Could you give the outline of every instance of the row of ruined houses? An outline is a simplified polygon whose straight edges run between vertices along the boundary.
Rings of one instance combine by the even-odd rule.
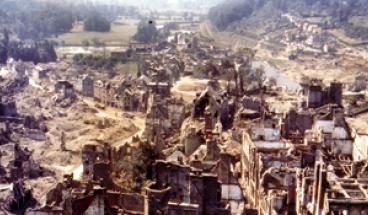
[[[219,134],[213,134],[209,131],[201,134],[204,140],[201,147],[193,153],[184,154],[183,149],[174,147],[164,159],[155,161],[152,166],[148,177],[149,183],[144,188],[144,193],[132,193],[116,184],[114,177],[116,166],[120,160],[134,155],[135,145],[125,144],[116,150],[107,145],[96,144],[84,145],[82,152],[83,173],[82,180],[73,180],[73,176],[65,176],[65,180],[49,192],[45,207],[29,210],[27,214],[35,215],[52,214],[140,214],[151,215],[164,214],[177,215],[181,214],[194,215],[204,214],[209,215],[227,215],[240,213],[236,209],[244,207],[244,200],[238,180],[240,170],[236,168],[234,156],[219,149],[219,144],[222,144]],[[179,131],[185,118],[189,116],[183,100],[163,96],[159,93],[155,93],[147,115],[145,137],[158,151],[167,151],[167,141]]]
[[[62,214],[67,210],[71,214],[98,212],[104,214],[215,214],[332,214],[366,214],[368,201],[368,166],[366,144],[364,131],[355,125],[355,120],[345,118],[344,110],[341,104],[336,103],[340,97],[340,90],[335,91],[330,88],[326,90],[330,103],[321,102],[319,107],[306,106],[298,110],[293,108],[286,113],[279,114],[269,111],[263,101],[259,102],[245,97],[242,102],[243,108],[251,110],[259,114],[239,114],[235,120],[250,121],[247,125],[236,129],[241,135],[240,163],[236,162],[237,158],[223,151],[225,144],[219,136],[220,132],[216,124],[222,124],[220,118],[222,110],[217,100],[208,91],[195,99],[192,115],[193,119],[199,116],[199,126],[189,128],[181,146],[164,160],[156,161],[152,168],[152,182],[146,186],[144,194],[134,194],[126,192],[114,184],[111,175],[117,153],[100,145],[85,146],[82,153],[84,181],[74,181],[70,177],[58,187],[60,196],[63,189],[74,195],[63,197],[52,197],[47,207],[31,211],[30,214]],[[161,112],[160,102],[156,102],[157,107],[152,107],[149,119],[162,119],[166,112]],[[313,90],[307,93],[309,101]]]
[[[241,183],[250,208],[259,214],[368,214],[368,165],[367,161],[368,157],[367,143],[365,138],[367,134],[359,123],[360,119],[349,119],[345,117],[345,111],[342,105],[342,94],[341,83],[332,83],[330,87],[324,88],[312,83],[306,91],[306,103],[299,109],[294,108],[285,113],[279,114],[270,112],[262,102],[257,102],[247,99],[244,107],[259,113],[255,115],[239,115],[244,120],[252,120],[249,124],[243,127],[242,136],[241,169]]]
[[[205,91],[194,100],[192,116],[204,122],[204,132],[221,133],[227,122],[233,120],[235,133],[241,134],[240,182],[247,204],[245,213],[272,214],[366,214],[368,209],[368,186],[367,182],[368,170],[367,123],[359,119],[347,118],[343,105],[342,84],[337,82],[332,82],[330,86],[325,87],[313,82],[305,87],[305,101],[286,112],[272,112],[265,101],[255,98],[250,98],[246,96],[240,100],[240,108],[235,115],[232,111],[232,102],[224,95],[220,93],[214,93],[209,90]],[[197,152],[203,148],[208,150],[211,146],[207,144],[203,147],[203,139],[202,130],[192,122],[183,140],[184,156],[198,155]],[[221,120],[221,115],[230,116]],[[221,105],[225,103],[226,109]],[[216,145],[221,147],[221,143]]]
[[[115,162],[121,156],[126,156],[128,152],[116,152],[107,146],[95,145],[85,145],[82,152],[83,180],[77,181],[70,175],[53,190],[49,193],[45,207],[26,212],[33,215],[56,214],[190,214],[243,214],[254,214],[367,214],[368,196],[368,156],[366,124],[362,126],[358,119],[347,119],[342,104],[342,84],[333,82],[328,88],[316,83],[305,85],[306,102],[298,107],[281,114],[270,111],[264,101],[258,99],[242,98],[240,111],[236,114],[234,108],[237,104],[226,94],[218,94],[209,89],[198,95],[193,102],[192,117],[199,120],[188,122],[188,128],[177,149],[164,160],[156,161],[152,168],[152,182],[146,186],[144,194],[130,193],[115,184],[112,178]],[[146,106],[148,110],[145,133],[152,143],[164,151],[166,143],[160,146],[165,140],[165,134],[169,136],[176,132],[187,116],[183,103],[164,96],[170,94],[170,86],[157,82],[146,86],[159,97],[152,96],[152,102],[147,101]],[[115,95],[125,95],[114,91],[120,87],[109,83],[99,83],[97,89],[93,80],[87,80],[86,84],[80,83],[80,91],[86,96],[95,97],[108,105],[120,107],[115,101]],[[224,143],[220,136],[222,128],[230,127],[233,123],[240,126],[234,129],[241,137],[240,159],[223,152]]]
[[[66,175],[64,180],[48,193],[46,203],[42,208],[27,210],[26,215],[63,214],[143,214],[147,215],[168,214],[172,215],[181,214],[195,215],[199,214],[218,215],[231,215],[230,205],[243,201],[240,188],[237,184],[237,177],[231,170],[232,156],[225,154],[217,154],[217,159],[201,159],[197,157],[188,160],[181,153],[174,153],[165,160],[157,160],[152,167],[151,182],[146,185],[142,194],[129,192],[115,183],[113,179],[114,166],[121,156],[129,156],[126,149],[115,150],[106,145],[84,145],[82,152],[83,174],[81,180],[74,180],[72,175]],[[228,189],[235,189],[235,194]],[[235,202],[231,200],[235,198]]]
[[[33,65],[23,62],[9,62],[8,67],[9,71],[14,71],[19,79],[28,76],[27,80],[31,79],[35,86],[37,86],[44,81],[52,79],[56,80],[55,90],[59,92],[63,91],[64,93],[70,95],[76,92],[85,97],[93,98],[98,101],[107,106],[115,107],[127,111],[132,111],[147,112],[149,100],[149,95],[153,93],[159,93],[167,98],[170,94],[171,83],[167,77],[163,75],[166,71],[154,71],[148,67],[149,73],[138,78],[134,78],[130,77],[122,78],[119,76],[111,80],[94,80],[94,78],[88,75],[82,75],[75,78],[73,74],[68,74],[68,71],[75,72],[70,65],[62,63]],[[53,71],[59,70],[65,72],[65,77],[62,77]]]
[[[365,212],[367,202],[367,168],[366,160],[360,161],[355,152],[356,148],[354,140],[350,137],[349,132],[346,128],[338,124],[336,119],[322,120],[315,121],[310,129],[306,131],[302,142],[289,139],[282,138],[280,129],[272,127],[251,127],[248,131],[244,131],[242,158],[242,181],[251,207],[256,209],[261,214],[338,214],[344,212],[360,211],[358,215]],[[355,186],[343,186],[345,180]]]
[[[252,121],[248,126],[242,129],[240,166],[236,166],[235,158],[220,149],[222,143],[211,120],[208,108],[204,110],[204,130],[201,135],[205,145],[198,145],[194,151],[177,150],[164,160],[155,162],[152,168],[152,182],[146,186],[144,194],[130,193],[116,185],[112,179],[114,162],[127,153],[116,152],[107,146],[97,145],[85,145],[82,152],[83,170],[83,181],[74,181],[72,176],[66,176],[65,181],[52,190],[48,196],[47,205],[42,208],[29,211],[28,214],[137,214],[238,214],[242,212],[264,214],[366,214],[368,175],[367,163],[355,154],[356,143],[354,133],[354,127],[344,116],[344,109],[339,104],[330,104],[317,108],[306,108],[302,110],[291,110],[283,116],[266,111],[267,107],[262,108],[262,103],[245,98],[242,105],[257,112],[263,109],[265,115]],[[159,118],[160,112],[152,111],[152,118]],[[211,100],[207,98],[206,106],[210,105]],[[196,101],[211,96],[207,94]],[[184,143],[184,148],[192,144]],[[248,209],[243,209],[246,201]]]
[[[141,79],[137,79],[127,78],[123,80],[119,80],[103,81],[102,80],[94,81],[89,75],[84,75],[79,78],[76,85],[76,89],[82,96],[94,98],[97,101],[107,106],[118,108],[127,111],[136,112],[134,111],[143,112],[147,112],[150,100],[149,99],[151,94],[158,93],[165,97],[169,96],[171,87],[170,83],[166,82],[147,82]]]

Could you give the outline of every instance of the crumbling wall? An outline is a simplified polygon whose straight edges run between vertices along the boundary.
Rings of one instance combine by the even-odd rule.
[[[8,102],[4,102],[0,103],[0,116],[10,117],[14,117],[18,116],[17,110],[16,103],[15,101],[6,101]]]

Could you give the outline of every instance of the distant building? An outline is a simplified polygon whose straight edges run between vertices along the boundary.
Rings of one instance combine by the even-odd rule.
[[[171,84],[168,82],[151,82],[149,83],[148,84],[148,88],[150,89],[151,93],[161,95],[163,97],[170,97],[171,93]]]
[[[45,65],[38,65],[33,69],[32,74],[32,78],[35,82],[39,82],[43,79],[47,79],[48,78],[48,74],[50,71],[50,69]]]
[[[70,81],[63,80],[59,80],[55,85],[55,92],[61,94],[63,98],[75,98],[76,96],[74,88],[74,85],[69,82]]]
[[[329,87],[323,87],[321,83],[320,83],[315,82],[310,85],[309,86],[307,98],[308,108],[317,108],[327,104],[334,104],[341,105],[342,103],[342,90],[343,86],[342,83],[338,82],[332,82]]]
[[[87,75],[84,75],[80,77],[78,81],[78,90],[81,94],[82,95],[88,97],[94,97],[94,79]]]

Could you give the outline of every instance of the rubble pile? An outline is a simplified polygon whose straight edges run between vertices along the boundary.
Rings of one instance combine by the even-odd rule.
[[[28,214],[27,209],[39,207],[44,204],[47,192],[67,173],[71,173],[80,160],[78,153],[83,146],[80,142],[90,143],[106,139],[118,142],[126,138],[131,133],[136,132],[137,128],[129,119],[122,123],[125,117],[117,114],[115,109],[106,111],[95,108],[90,100],[83,101],[75,88],[75,80],[70,78],[70,64],[62,62],[35,65],[19,61],[9,60],[6,67],[2,68],[3,78],[1,82],[0,121],[0,152],[1,156],[0,175],[0,194],[1,198],[0,205],[1,211],[6,211],[18,214]],[[99,128],[99,121],[103,126]]]

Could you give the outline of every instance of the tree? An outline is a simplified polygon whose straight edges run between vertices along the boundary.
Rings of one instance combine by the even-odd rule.
[[[177,23],[173,22],[168,22],[170,23],[166,23],[163,28],[163,33],[165,36],[169,36],[170,35],[170,31],[178,30],[179,26]]]
[[[10,12],[13,19],[9,24],[11,24],[12,31],[16,33],[21,39],[38,39],[67,32],[68,32],[72,29],[75,19],[71,9],[68,5],[59,4],[59,3],[50,2],[42,4],[34,1],[30,1],[26,3],[22,4],[18,1],[14,6],[15,7],[14,12],[12,9]]]
[[[245,92],[244,86],[246,81],[247,82],[251,82],[253,80],[249,80],[251,75],[252,63],[254,59],[255,55],[255,51],[251,49],[247,48],[245,48],[237,50],[237,63],[240,64],[237,72],[238,72],[234,78],[239,81],[239,86],[237,86],[237,90],[238,88],[241,94]]]
[[[138,26],[138,28],[137,32],[134,36],[134,39],[140,42],[146,43],[150,43],[155,42],[157,41],[159,37],[159,33],[157,29],[154,21],[148,20],[141,20]]]
[[[97,38],[92,38],[91,43],[92,41],[92,44],[96,47],[104,47],[106,45],[105,42],[102,41]]]
[[[4,39],[3,37],[3,42],[5,46],[8,46],[9,42],[9,33],[7,29],[4,29],[3,31],[3,35]]]
[[[7,50],[5,46],[0,42],[0,64],[5,64],[7,60]]]
[[[108,6],[103,2],[92,4],[88,1],[84,2],[80,1],[50,1],[28,0],[17,0],[11,1],[5,0],[0,0],[0,26],[6,26],[9,28],[9,32],[16,34],[16,37],[22,40],[27,39],[31,39],[35,40],[47,38],[68,32],[72,29],[75,22],[78,21],[83,21],[92,16],[92,17],[98,12],[99,13],[97,18],[101,18],[101,14],[105,15],[100,20],[107,21],[101,26],[109,26],[109,22],[115,19],[119,16],[129,15],[138,15],[137,8],[130,6],[120,6],[115,4],[114,6]],[[91,29],[94,31],[107,31],[109,27],[103,27],[103,30],[98,30],[101,28]]]
[[[254,9],[254,3],[253,1],[241,0],[230,0],[218,5],[218,6],[212,8],[209,12],[209,18],[214,25],[220,30],[224,30],[232,23],[246,17],[249,17],[252,13]]]
[[[151,178],[150,173],[152,166],[156,159],[160,158],[160,154],[156,147],[155,147],[148,142],[143,141],[139,143],[139,145],[137,149],[133,151],[131,163],[132,167],[132,173],[133,179],[135,183],[133,186],[133,190],[136,191],[140,191],[141,188],[145,179],[147,179]]]
[[[99,13],[97,11],[93,11],[88,14],[84,21],[84,31],[91,32],[109,32],[111,29],[111,22],[109,21]]]
[[[52,62],[57,60],[57,57],[53,44],[45,40],[46,41],[42,41],[34,43],[30,46],[25,44],[21,42],[12,41],[10,42],[9,43],[7,51],[8,51],[7,56],[12,58],[16,60],[29,61],[31,61],[35,63],[35,64],[39,63],[43,63]]]
[[[86,39],[85,38],[82,42],[82,46],[87,47],[91,46],[90,45],[90,42]]]
[[[7,30],[5,29],[4,28],[3,35],[3,39],[4,40],[0,41],[0,62],[1,64],[5,64],[7,60],[8,56],[8,51],[9,39],[9,35]]]
[[[263,88],[265,80],[266,80],[265,70],[264,67],[259,67],[261,68],[257,68],[254,72],[254,76],[253,74],[254,81],[256,81],[257,85],[259,88]]]

